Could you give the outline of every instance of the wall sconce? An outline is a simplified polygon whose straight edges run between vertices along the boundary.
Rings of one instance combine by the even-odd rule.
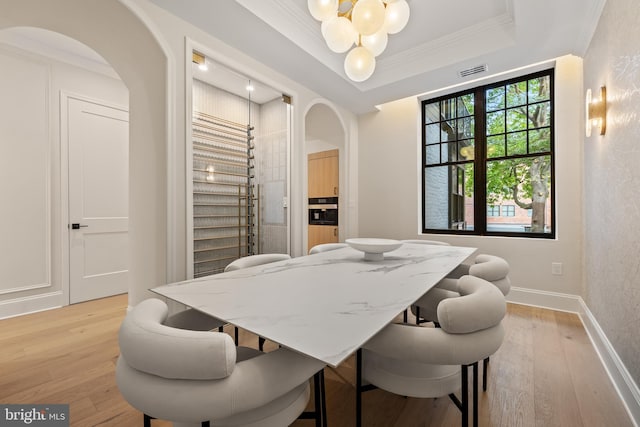
[[[600,135],[604,135],[606,131],[606,87],[602,86],[600,89],[600,98],[592,99],[592,94],[591,89],[588,89],[586,93],[585,120],[586,129],[585,129],[587,138],[591,136],[591,128],[595,126],[599,127],[599,131]]]

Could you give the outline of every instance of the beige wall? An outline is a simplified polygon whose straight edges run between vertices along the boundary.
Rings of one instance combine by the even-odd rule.
[[[556,162],[555,166],[557,235],[556,240],[494,237],[446,236],[430,236],[454,244],[478,247],[480,253],[485,252],[505,257],[511,264],[513,285],[535,291],[582,295],[582,217],[581,193],[582,155],[582,59],[570,56],[556,60],[555,124]],[[359,123],[359,235],[403,239],[419,237],[421,200],[420,195],[420,111],[418,98],[409,98],[382,105],[380,111],[361,116]],[[551,262],[562,262],[564,275],[556,276],[551,274]]]
[[[640,335],[637,331],[640,324],[640,228],[640,209],[638,205],[638,190],[640,186],[640,45],[640,8],[635,0],[617,0],[607,2],[584,61],[584,89],[591,88],[594,93],[599,93],[599,87],[606,84],[608,103],[608,119],[606,135],[600,136],[595,128],[591,137],[585,139],[584,193],[585,197],[585,301],[636,383],[640,383]]]

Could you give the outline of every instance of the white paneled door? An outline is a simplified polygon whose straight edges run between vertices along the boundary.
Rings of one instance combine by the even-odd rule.
[[[68,96],[66,100],[69,165],[69,283],[70,304],[127,292],[128,288],[128,134],[128,111]]]

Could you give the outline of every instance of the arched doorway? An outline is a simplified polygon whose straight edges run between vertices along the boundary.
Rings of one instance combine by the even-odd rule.
[[[7,265],[0,270],[0,285],[5,297],[38,296],[48,283],[48,294],[62,290],[64,303],[74,303],[128,292],[128,90],[117,74],[102,57],[85,45],[62,34],[34,27],[13,27],[0,31],[0,68],[4,69],[0,85],[5,96],[0,99],[1,120],[5,122],[0,128],[0,156],[6,163],[0,183],[0,193],[12,201],[0,213],[0,227],[6,228],[1,234],[6,237],[0,243],[0,252]],[[75,222],[78,228],[68,227]]]
[[[170,228],[167,219],[168,194],[167,187],[167,155],[173,118],[167,111],[171,95],[167,87],[171,71],[171,66],[161,42],[148,27],[132,2],[88,2],[80,0],[64,0],[53,2],[0,0],[0,9],[4,10],[0,18],[0,29],[23,26],[42,28],[64,34],[85,44],[97,52],[111,64],[129,90],[130,98],[129,159],[130,261],[129,298],[130,304],[134,305],[147,296],[147,289],[167,282],[171,264],[167,259],[167,242]],[[118,22],[118,30],[114,31],[114,22]],[[143,58],[138,62],[131,58]]]
[[[324,221],[313,223],[314,211],[310,211],[307,232],[307,250],[316,244],[343,241],[346,234],[348,216],[346,212],[349,195],[346,176],[347,150],[345,127],[336,111],[329,104],[322,102],[317,102],[310,107],[305,116],[305,158],[307,162],[307,189],[308,205],[316,209],[322,209],[320,205],[316,205],[317,201],[329,198],[329,209],[333,209],[334,201],[337,206],[337,224],[329,223]],[[334,174],[335,163],[338,167]]]

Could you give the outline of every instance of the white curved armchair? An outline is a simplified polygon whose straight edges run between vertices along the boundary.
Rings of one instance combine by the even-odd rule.
[[[469,275],[481,278],[492,283],[505,296],[509,293],[511,285],[510,280],[508,276],[510,268],[508,262],[504,259],[497,256],[485,254],[480,254],[475,259],[473,264],[462,264],[453,271],[434,288],[429,291],[414,304],[411,309],[416,318],[416,324],[426,321],[433,321],[437,326],[439,325],[438,306],[442,300],[459,296],[456,290],[457,280],[464,275]],[[488,356],[483,362],[483,390],[486,391],[487,383],[487,368],[490,360]]]
[[[194,309],[189,308],[172,315],[168,317],[164,323],[167,326],[179,329],[184,329],[198,331],[210,331],[216,329],[221,333],[223,327],[226,323],[219,319],[210,316]]]
[[[324,252],[340,249],[348,246],[348,244],[344,243],[326,243],[322,244],[319,244],[312,247],[309,251],[309,255]]]
[[[225,272],[238,270],[264,264],[291,259],[291,258],[288,254],[272,253],[267,254],[263,254],[251,255],[236,259],[227,265],[224,270]]]
[[[426,245],[449,246],[449,243],[440,241],[433,240],[419,239],[408,239],[400,241],[403,243],[418,244]],[[406,323],[408,322],[408,309],[405,309],[403,315],[403,322]],[[416,316],[416,321],[420,320]],[[416,313],[412,310],[413,314]]]
[[[490,282],[499,289],[505,297],[510,290],[510,280],[508,276],[510,268],[508,262],[504,259],[497,256],[485,254],[480,254],[475,259],[473,264],[462,264],[452,271],[446,278],[439,282],[437,286],[429,291],[412,306],[412,311],[416,316],[417,322],[421,318],[431,321],[438,321],[437,312],[438,305],[443,299],[458,296],[456,290],[457,284],[457,280],[464,275],[469,275],[481,278]]]
[[[408,239],[406,240],[402,240],[403,243],[423,244],[430,245],[434,245],[449,246],[450,244],[446,242],[433,240],[415,239]]]
[[[449,395],[462,412],[462,425],[466,426],[468,422],[468,409],[467,370],[470,365],[473,369],[473,425],[477,426],[478,417],[477,392],[477,379],[478,361],[496,352],[503,342],[504,332],[501,322],[506,312],[506,302],[501,292],[489,282],[473,276],[464,276],[457,281],[458,297],[443,300],[438,307],[441,328],[428,328],[405,324],[390,324],[363,346],[363,350],[358,352],[357,389],[357,425],[361,424],[361,392],[374,386],[399,395],[426,398],[439,397]],[[462,400],[458,400],[453,393],[462,389]]]
[[[262,265],[274,262],[283,261],[291,259],[290,255],[277,253],[269,253],[267,254],[261,254],[251,255],[239,258],[231,262],[225,267],[224,272],[234,271],[255,266]],[[265,339],[259,336],[259,350],[262,351],[265,343]],[[238,335],[238,328],[234,327],[234,335],[236,346],[238,343],[239,338]]]
[[[123,322],[119,332],[120,356],[117,363],[116,379],[119,390],[127,402],[145,414],[145,425],[149,425],[150,418],[158,418],[172,421],[180,426],[278,426],[289,425],[304,411],[310,395],[308,380],[323,367],[322,363],[285,349],[265,353],[236,346],[227,334],[177,329],[163,325],[168,310],[165,303],[157,299],[148,299],[134,307]]]

